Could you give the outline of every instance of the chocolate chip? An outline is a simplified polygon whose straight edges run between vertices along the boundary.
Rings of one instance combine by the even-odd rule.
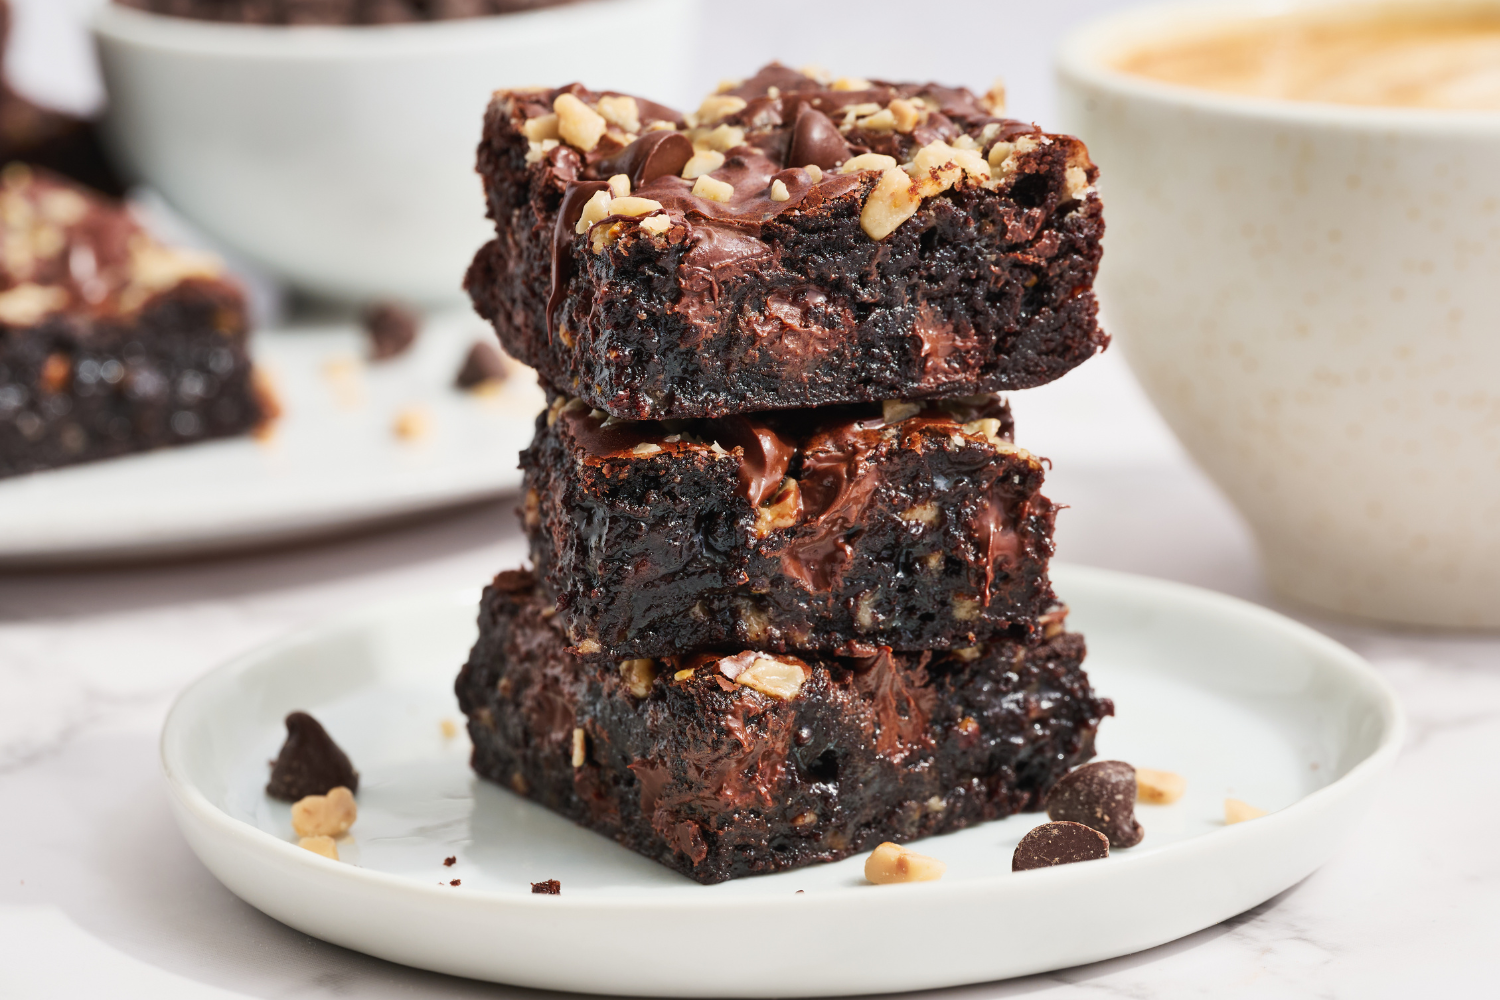
[[[557,880],[546,880],[546,881],[531,883],[531,890],[533,894],[541,894],[560,895],[560,882]]]
[[[365,329],[371,341],[373,358],[382,360],[397,356],[407,350],[415,340],[420,326],[420,319],[415,313],[395,303],[383,302],[370,307],[365,313],[363,319]]]
[[[338,747],[317,720],[305,712],[297,711],[286,716],[287,737],[276,759],[271,762],[272,772],[266,791],[269,796],[286,801],[295,802],[309,795],[324,795],[334,788],[342,786],[355,793],[358,789],[359,777],[346,754]]]
[[[473,344],[464,361],[455,379],[455,385],[460,388],[469,389],[488,382],[503,380],[507,374],[504,360],[498,348],[486,342],[481,341]]]
[[[1059,780],[1045,799],[1045,808],[1050,819],[1072,821],[1086,825],[1104,834],[1113,849],[1131,848],[1142,840],[1144,832],[1134,816],[1134,806],[1137,794],[1135,768],[1121,761],[1097,761],[1079,767]]]
[[[618,174],[629,175],[633,191],[661,176],[678,176],[695,152],[691,142],[683,133],[658,130],[643,135],[617,153],[599,162],[595,171],[603,179]]]
[[[1106,858],[1109,852],[1109,844],[1104,835],[1080,823],[1064,821],[1045,823],[1028,832],[1017,845],[1012,860],[1012,871],[1020,871]]]
[[[802,167],[812,163],[824,169],[831,169],[849,158],[850,153],[848,145],[834,124],[825,114],[803,104],[800,109],[795,122],[786,164],[789,167]]]

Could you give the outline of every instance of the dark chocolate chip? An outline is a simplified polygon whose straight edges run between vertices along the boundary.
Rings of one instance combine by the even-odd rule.
[[[1021,871],[1104,858],[1108,856],[1109,844],[1104,835],[1080,823],[1063,821],[1045,823],[1029,831],[1018,844],[1013,854],[1012,871]]]
[[[337,746],[318,721],[305,712],[297,711],[286,716],[287,737],[277,757],[272,763],[272,772],[266,791],[269,796],[294,803],[308,795],[323,795],[339,785],[357,793],[359,777],[346,754]]]
[[[596,168],[597,175],[606,179],[617,174],[626,174],[631,179],[632,191],[662,176],[678,176],[695,152],[691,142],[683,133],[658,130],[643,135],[614,155],[600,161]]]
[[[1133,815],[1137,791],[1134,767],[1121,761],[1096,761],[1081,766],[1060,779],[1045,799],[1045,808],[1050,819],[1081,823],[1103,833],[1115,849],[1129,848],[1139,843],[1145,834]]]
[[[531,883],[531,890],[533,894],[541,894],[560,895],[560,882],[554,879],[539,882]]]
[[[378,361],[397,356],[407,350],[415,340],[420,328],[420,319],[416,314],[402,306],[389,302],[380,302],[368,309],[364,315],[364,327],[371,340],[373,357]]]
[[[833,122],[823,113],[805,105],[800,109],[795,122],[791,144],[788,153],[786,167],[799,167],[814,164],[823,169],[832,169],[850,157],[849,147]]]
[[[503,380],[507,374],[504,360],[498,348],[487,342],[481,341],[473,344],[464,361],[455,379],[456,386],[463,389],[470,389],[487,382]]]

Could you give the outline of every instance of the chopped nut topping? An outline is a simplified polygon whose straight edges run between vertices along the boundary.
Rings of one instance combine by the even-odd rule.
[[[681,682],[689,680],[694,676],[696,672],[694,668],[687,668],[676,671],[673,675],[674,681]]]
[[[925,806],[927,812],[932,813],[938,813],[946,811],[946,802],[941,796],[933,795],[926,801]]]
[[[609,194],[614,198],[623,198],[629,196],[631,192],[631,185],[629,176],[625,174],[615,174],[608,179]]]
[[[571,761],[572,767],[576,769],[582,767],[586,760],[586,734],[584,729],[575,726],[572,733],[572,744]]]
[[[565,93],[558,96],[553,106],[558,119],[558,131],[561,138],[569,144],[585,152],[593,151],[606,130],[607,124],[603,116],[572,94]]]
[[[859,91],[872,89],[873,86],[870,81],[861,78],[847,77],[840,77],[832,82],[830,89],[837,91]]]
[[[899,423],[916,415],[922,411],[923,403],[898,400],[883,400],[882,405],[882,420],[889,425]]]
[[[757,509],[755,530],[757,538],[765,538],[773,531],[794,527],[800,518],[802,510],[802,504],[799,485],[796,480],[789,477],[784,479],[778,491],[769,503],[763,505]]]
[[[720,80],[716,87],[715,93],[722,94],[739,87],[743,80],[727,79]]]
[[[908,508],[900,513],[899,517],[905,521],[919,523],[929,526],[935,526],[940,521],[940,512],[937,502],[929,501]]]
[[[817,813],[811,810],[807,810],[793,818],[791,822],[794,827],[804,827],[812,825],[816,823],[818,819]]]
[[[744,627],[746,639],[752,643],[760,643],[765,641],[770,631],[770,620],[765,610],[754,600],[747,598],[735,598],[735,604],[738,620]]]
[[[658,454],[664,450],[660,445],[650,442],[642,442],[635,445],[631,450],[631,454],[644,457]]]
[[[346,832],[357,819],[357,806],[353,795],[347,787],[339,786],[332,789],[325,795],[306,796],[293,805],[291,811],[291,822],[294,830],[300,837],[337,836]]]
[[[872,239],[879,240],[887,236],[917,211],[921,203],[921,197],[914,189],[916,185],[906,171],[894,165],[885,170],[876,186],[867,199],[861,213],[861,227]],[[844,172],[848,170],[849,164],[878,154],[865,154],[844,163]]]
[[[951,145],[953,149],[976,151],[980,149],[980,144],[967,134],[961,134],[954,139]]]
[[[956,620],[967,621],[978,619],[980,612],[980,603],[977,599],[955,596],[952,600],[953,615]]]
[[[898,98],[892,100],[887,107],[892,116],[895,130],[902,133],[910,133],[921,121],[926,115],[926,108],[917,102],[905,99]]]
[[[1011,443],[1000,436],[1000,421],[996,418],[989,417],[976,420],[963,424],[961,429],[967,434],[982,437],[994,447],[1008,450],[1012,447]]]
[[[775,659],[765,656],[756,656],[750,665],[731,678],[740,685],[749,687],[771,697],[784,701],[789,700],[797,695],[807,678],[804,668],[798,663]]]
[[[983,653],[985,647],[979,646],[972,646],[953,649],[951,654],[958,659],[967,662],[972,662],[978,659]]]
[[[696,120],[698,125],[705,126],[713,125],[723,119],[744,109],[747,105],[747,101],[737,96],[717,94],[705,98],[697,111]]]
[[[1186,787],[1186,778],[1173,772],[1142,768],[1136,768],[1137,798],[1142,802],[1153,804],[1169,804],[1177,801],[1184,794]]]
[[[810,176],[814,184],[820,183],[823,179],[823,172],[821,167],[816,164],[809,164],[803,168]]]
[[[728,203],[734,195],[734,189],[732,185],[705,174],[697,177],[691,193],[696,196],[720,203]]]
[[[921,562],[928,572],[938,572],[943,567],[945,560],[944,552],[936,551],[922,557]]]
[[[1006,104],[1006,87],[1003,79],[997,77],[989,89],[980,99],[980,104],[992,115],[998,117],[1003,116]]]
[[[609,205],[609,214],[618,216],[639,217],[649,215],[663,210],[662,204],[652,199],[630,196],[614,198]]]
[[[832,78],[831,73],[825,68],[817,64],[806,64],[798,69],[799,73],[826,86]]]
[[[771,183],[769,196],[772,201],[783,202],[789,200],[790,194],[786,184],[781,179],[776,179]]]
[[[559,116],[555,113],[528,119],[524,122],[521,129],[524,136],[531,142],[540,142],[547,139],[561,139],[559,128]]]
[[[886,171],[897,166],[894,157],[883,154],[873,153],[867,153],[852,157],[839,166],[839,173],[845,174],[863,170],[875,170]]]
[[[873,131],[891,131],[896,129],[897,122],[893,112],[887,107],[874,113],[856,120],[855,125],[862,130]]]
[[[745,143],[745,134],[742,128],[721,124],[712,130],[700,136],[694,140],[695,148],[701,147],[721,152],[725,152]]]
[[[655,214],[642,219],[639,225],[642,230],[654,235],[661,235],[667,232],[672,224],[670,218],[665,214]]]
[[[297,846],[335,861],[339,860],[336,843],[332,837],[323,835],[301,837]]]
[[[656,676],[656,668],[654,660],[647,658],[623,660],[619,666],[620,673],[631,695],[638,699],[645,699],[650,693],[652,684]]]
[[[1090,187],[1085,170],[1079,166],[1068,166],[1065,171],[1065,182],[1067,194],[1070,199],[1079,199]]]
[[[724,153],[714,150],[702,149],[696,151],[684,166],[681,175],[684,179],[694,180],[723,166],[725,159]]]
[[[1267,811],[1233,798],[1226,798],[1224,802],[1224,811],[1225,823],[1230,825],[1266,816]]]
[[[996,170],[1001,170],[1006,173],[1014,169],[1014,164],[1010,162],[1014,151],[1014,143],[1001,141],[995,143],[990,149],[987,162]],[[1004,169],[1007,163],[1010,163],[1009,170]]]
[[[598,112],[607,122],[628,133],[638,133],[641,129],[637,102],[632,96],[601,96],[597,108]]]
[[[539,162],[545,158],[546,154],[559,145],[559,139],[548,139],[540,142],[532,142],[528,144],[528,150],[525,161],[529,165]]]
[[[857,627],[863,632],[874,631],[878,626],[875,610],[875,603],[879,594],[879,588],[861,592],[856,599],[855,606],[855,619]]]
[[[902,846],[888,841],[879,845],[871,854],[865,864],[864,874],[867,881],[876,884],[890,884],[941,879],[947,866],[936,859],[910,851]]]
[[[609,207],[612,197],[610,192],[602,190],[596,192],[585,204],[581,212],[580,217],[575,226],[575,233],[580,234],[588,232],[591,227],[610,215]]]
[[[15,326],[28,326],[36,324],[48,315],[66,308],[68,297],[66,290],[60,286],[45,286],[32,283],[23,283],[0,293],[0,321]]]
[[[602,646],[595,638],[589,637],[577,642],[575,648],[578,653],[585,655],[596,654],[602,651]]]

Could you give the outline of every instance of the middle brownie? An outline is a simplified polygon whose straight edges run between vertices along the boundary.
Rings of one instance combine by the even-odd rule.
[[[1043,462],[1012,444],[1010,411],[1002,400],[989,396],[922,403],[865,404],[682,421],[619,421],[577,400],[558,398],[538,420],[536,439],[522,457],[527,487],[522,515],[536,569],[555,595],[567,635],[579,653],[648,658],[723,643],[741,643],[773,651],[820,650],[871,656],[880,645],[900,650],[946,649],[1001,638],[1030,643],[1054,600],[1047,574],[1055,507],[1041,494]]]

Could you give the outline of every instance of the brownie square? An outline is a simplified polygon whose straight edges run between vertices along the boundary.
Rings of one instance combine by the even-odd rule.
[[[1081,141],[998,116],[998,105],[956,87],[841,80],[830,85],[774,64],[686,116],[646,100],[580,86],[498,92],[488,110],[478,160],[497,237],[478,253],[465,282],[478,311],[492,322],[507,352],[535,368],[550,387],[620,418],[666,419],[889,399],[934,398],[1036,386],[1057,378],[1105,346],[1092,289],[1104,230],[1094,168]]]
[[[242,295],[210,257],[164,247],[146,235],[123,207],[21,163],[11,163],[0,174],[0,477],[150,449],[246,433],[271,415],[271,405],[255,387],[246,347],[247,319]]]
[[[482,598],[478,639],[455,685],[473,742],[472,767],[483,776],[704,884],[840,859],[887,841],[906,841],[1037,808],[1056,779],[1092,756],[1095,731],[1113,703],[1094,694],[1083,670],[1084,640],[1055,624],[1041,644],[1027,647],[1004,640],[953,651],[895,653],[884,647],[869,657],[792,656],[741,649],[625,661],[572,654],[549,597],[527,572],[500,573]]]
[[[658,656],[720,643],[745,644],[768,650],[824,650],[869,656],[881,645],[905,651],[960,647],[995,638],[1032,641],[1054,600],[1047,574],[1055,513],[1042,494],[1043,461],[1012,444],[1009,408],[993,395],[924,403],[860,404],[698,420],[622,421],[560,396],[538,420],[536,438],[522,457],[526,488],[522,517],[534,564],[558,599],[559,621],[578,650],[624,657]]]

